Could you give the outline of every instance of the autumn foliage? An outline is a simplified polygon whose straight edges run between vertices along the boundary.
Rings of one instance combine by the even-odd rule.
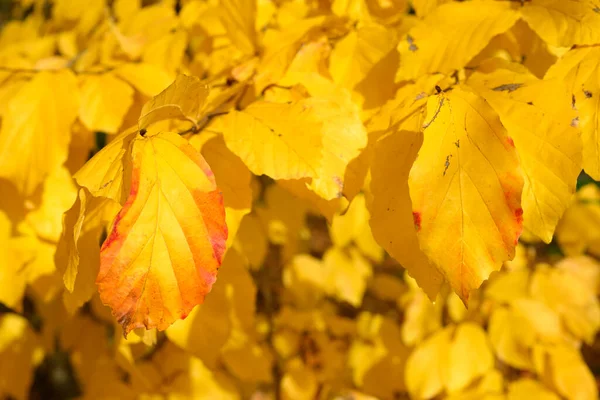
[[[374,399],[597,399],[600,369],[600,150],[600,4],[594,0],[89,0],[21,0],[0,3],[0,397],[7,398]]]

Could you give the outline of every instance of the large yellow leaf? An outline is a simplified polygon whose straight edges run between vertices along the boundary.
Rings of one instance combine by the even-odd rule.
[[[510,4],[502,2],[469,1],[471,2],[452,2],[441,5],[437,8],[422,21],[410,30],[408,34],[399,42],[398,49],[400,56],[400,67],[396,76],[396,80],[411,80],[428,73],[439,72],[447,74],[463,67],[478,53],[487,45],[491,38],[509,29],[518,20],[518,12],[512,9]]]
[[[106,225],[113,219],[119,209],[119,204],[105,197],[92,197],[87,189],[80,187],[78,195],[72,207],[63,215],[63,226],[62,237],[58,243],[54,259],[57,269],[63,276],[63,280],[66,290],[63,295],[63,300],[68,311],[73,312],[89,300],[96,291],[95,279],[98,272],[100,257],[100,238]]]
[[[138,123],[140,130],[148,128],[150,124],[167,119],[182,119],[190,121],[192,124],[197,125],[199,121],[201,109],[205,102],[209,92],[208,86],[200,82],[199,78],[179,74],[173,83],[143,106]]]
[[[86,128],[92,131],[100,131],[108,133],[116,133],[121,125],[126,114],[133,101],[133,97],[134,91],[128,84],[114,76],[113,72],[104,74],[84,76],[81,88],[81,102],[79,110],[79,117]]]
[[[436,297],[442,283],[443,277],[436,267],[430,263],[427,257],[420,249],[415,229],[408,184],[407,183],[409,172],[423,140],[421,133],[406,131],[398,131],[382,138],[376,143],[371,166],[371,180],[370,189],[373,196],[373,200],[369,207],[371,214],[370,225],[375,239],[405,268],[432,300]],[[394,181],[390,182],[390,177],[394,177]]]
[[[430,97],[427,106],[427,121],[424,126],[424,141],[409,175],[409,183],[415,226],[417,230],[421,249],[440,270],[463,301],[467,304],[470,291],[480,286],[490,273],[499,269],[504,261],[512,259],[522,227],[522,209],[520,204],[523,182],[516,151],[498,117],[484,99],[459,87],[455,87],[451,92]]]
[[[366,76],[373,66],[383,58],[394,46],[396,38],[394,32],[378,24],[371,24],[363,26],[356,30],[351,32],[339,42],[337,44],[331,54],[330,63],[330,72],[335,82],[348,88],[352,88]]]
[[[526,2],[521,10],[523,19],[549,44],[555,46],[569,47],[575,45],[591,45],[600,43],[600,10],[596,1],[592,0],[532,0]]]
[[[160,133],[145,137],[139,136],[133,141],[132,148],[133,161],[131,190],[127,201],[115,219],[112,230],[102,247],[100,270],[96,281],[102,301],[111,307],[114,315],[122,325],[125,334],[138,327],[165,329],[176,320],[185,317],[195,305],[201,303],[215,281],[218,267],[221,263],[227,235],[222,197],[217,190],[212,172],[200,154],[186,141],[175,133]]]
[[[547,71],[546,79],[556,78],[561,80],[567,84],[570,93],[574,102],[571,106],[579,112],[579,116],[574,125],[581,127],[583,146],[583,169],[596,180],[600,180],[600,60],[600,46],[573,49],[566,54],[554,65]]]
[[[224,139],[228,147],[241,158],[252,172],[258,175],[264,174],[276,179],[291,179],[312,178],[309,187],[322,197],[328,200],[341,196],[346,166],[367,143],[366,132],[355,110],[348,106],[331,100],[319,98],[310,98],[291,104],[284,104],[265,102],[256,102],[242,112],[232,111],[225,119]]]
[[[571,108],[571,98],[562,82],[557,80],[539,80],[529,73],[499,69],[489,74],[476,73],[469,79],[468,84],[487,100],[497,113],[515,144],[524,174],[524,183],[522,203],[524,223],[524,227],[549,244],[559,219],[568,206],[575,191],[577,178],[581,170],[581,139],[578,131],[571,126],[575,114]]]
[[[11,180],[23,194],[28,195],[32,193],[49,173],[64,163],[67,158],[71,124],[75,121],[79,102],[78,90],[75,78],[69,70],[55,73],[39,72],[28,83],[24,84],[17,94],[11,99],[3,119],[0,134],[0,176]]]

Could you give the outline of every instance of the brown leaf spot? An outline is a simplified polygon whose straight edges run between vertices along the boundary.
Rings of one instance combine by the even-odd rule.
[[[518,89],[524,85],[520,83],[511,83],[509,84],[504,84],[496,87],[491,90],[496,91],[508,91],[509,93],[514,91]]]
[[[579,127],[579,117],[576,117],[572,119],[570,126],[575,128]]]

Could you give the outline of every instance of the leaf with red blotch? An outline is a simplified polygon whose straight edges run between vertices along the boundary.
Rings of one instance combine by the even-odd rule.
[[[431,96],[428,101],[423,143],[409,175],[409,185],[418,239],[421,249],[439,269],[466,305],[471,291],[477,288],[492,272],[500,269],[502,262],[513,258],[518,238],[522,230],[522,219],[521,196],[523,188],[523,178],[515,148],[498,116],[485,100],[457,85],[451,92]]]
[[[137,136],[132,143],[132,173],[130,194],[125,204],[116,217],[111,231],[102,246],[100,269],[96,280],[102,302],[111,307],[113,314],[122,326],[125,334],[138,327],[165,329],[178,319],[185,318],[194,306],[201,303],[215,281],[225,248],[227,233],[222,195],[217,189],[213,174],[203,157],[185,140],[175,133],[159,133],[154,135]]]

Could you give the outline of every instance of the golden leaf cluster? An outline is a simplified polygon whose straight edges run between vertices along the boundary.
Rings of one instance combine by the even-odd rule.
[[[594,0],[88,0],[17,0],[0,5],[0,398],[221,399],[598,399],[600,299],[600,4]]]

